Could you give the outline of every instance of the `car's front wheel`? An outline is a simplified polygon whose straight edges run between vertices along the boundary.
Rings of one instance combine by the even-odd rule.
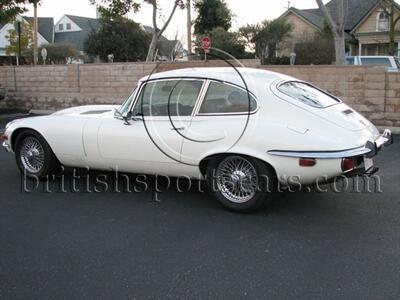
[[[231,155],[223,158],[217,157],[210,161],[207,167],[207,179],[208,187],[212,194],[228,209],[240,212],[251,212],[256,210],[271,200],[271,194],[276,188],[276,179],[275,172],[266,164],[258,160],[243,156],[235,155]]]
[[[44,178],[47,175],[55,174],[59,169],[60,165],[49,145],[41,135],[35,131],[31,130],[26,130],[18,135],[15,144],[15,155],[17,164],[21,172],[28,177]]]

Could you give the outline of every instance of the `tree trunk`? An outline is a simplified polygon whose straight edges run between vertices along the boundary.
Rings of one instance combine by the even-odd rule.
[[[390,17],[389,22],[390,22],[389,27],[390,25],[389,32],[390,41],[389,44],[389,55],[394,56],[395,54],[395,36],[396,32],[395,27],[395,19],[394,12],[395,14],[394,6],[394,2],[391,3],[390,13]]]
[[[336,20],[333,19],[332,16],[325,5],[321,0],[316,0],[317,3],[321,11],[325,17],[331,30],[332,31],[335,45],[335,55],[336,65],[345,65],[345,38],[344,40],[345,33],[344,28],[345,30],[345,24],[347,13],[346,6],[347,8],[347,0],[338,0],[336,9],[337,13]]]
[[[146,58],[146,62],[153,62],[155,60],[155,56],[157,48],[158,38],[157,39],[157,34],[153,34],[152,40],[150,45],[149,48],[148,53]]]
[[[187,7],[187,39],[188,55],[189,57],[192,53],[192,32],[191,27],[192,29],[191,12],[191,0],[187,0],[186,9]]]
[[[153,13],[152,17],[153,25],[153,35],[151,43],[149,47],[148,53],[147,55],[146,62],[150,62],[154,61],[157,49],[158,40],[166,29],[170,22],[178,6],[178,1],[176,0],[174,4],[173,8],[168,18],[163,27],[159,30],[158,31],[157,22],[157,2],[158,1],[154,0],[150,3],[153,7]]]
[[[37,0],[33,2],[34,7],[34,11],[33,30],[33,37],[34,41],[33,46],[33,60],[35,66],[38,62],[38,26],[37,7],[37,2],[38,2]]]
[[[339,34],[335,33],[334,34],[335,53],[335,61],[336,65],[345,65],[345,54],[346,56],[345,49],[345,41],[344,36],[340,36]]]

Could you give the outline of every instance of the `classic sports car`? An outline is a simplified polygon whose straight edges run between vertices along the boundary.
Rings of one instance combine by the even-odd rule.
[[[377,171],[372,159],[382,147],[393,144],[393,137],[388,129],[381,135],[373,124],[335,97],[307,82],[269,71],[246,68],[195,68],[163,72],[142,78],[130,96],[121,106],[103,105],[68,108],[49,115],[15,120],[8,124],[2,138],[5,150],[15,153],[17,165],[21,171],[32,177],[43,177],[57,171],[60,165],[118,171],[146,174],[157,174],[175,177],[185,176],[206,179],[211,191],[225,207],[238,211],[251,211],[261,206],[269,197],[269,193],[279,184],[289,185],[294,183],[307,184],[344,175],[371,174]]]

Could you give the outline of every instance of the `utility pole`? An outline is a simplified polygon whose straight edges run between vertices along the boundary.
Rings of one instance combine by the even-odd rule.
[[[191,0],[187,0],[187,38],[188,55],[189,57],[192,53],[192,40],[191,42],[192,34],[192,30],[191,11]]]
[[[33,51],[34,57],[34,64],[35,66],[38,62],[38,23],[37,10],[37,6],[38,0],[34,0],[33,2],[34,8],[34,18],[33,31],[34,47]]]

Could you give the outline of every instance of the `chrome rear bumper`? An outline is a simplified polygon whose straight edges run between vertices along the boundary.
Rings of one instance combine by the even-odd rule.
[[[11,145],[9,145],[9,143],[5,141],[2,143],[3,148],[4,147],[7,153],[8,152],[12,152]]]
[[[372,157],[375,156],[382,147],[390,146],[394,141],[393,137],[390,130],[386,129],[385,130],[382,135],[374,142],[368,141],[365,146],[349,149],[334,151],[295,151],[275,150],[271,150],[266,153],[277,156],[300,158],[330,159],[337,158],[344,158],[360,156]]]

